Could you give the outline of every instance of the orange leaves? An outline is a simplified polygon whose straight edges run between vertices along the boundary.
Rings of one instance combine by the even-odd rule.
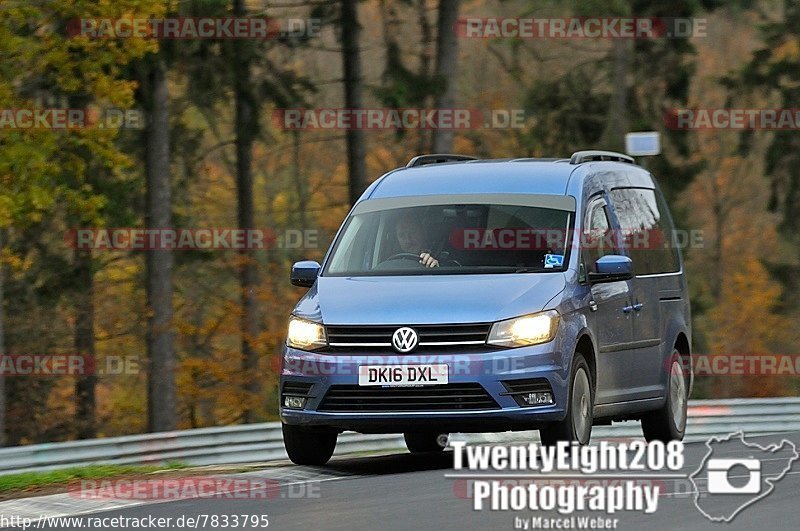
[[[700,143],[702,149],[697,155],[708,161],[708,169],[696,176],[683,197],[683,205],[689,213],[690,227],[703,230],[703,247],[686,250],[689,282],[693,285],[695,307],[709,307],[708,313],[695,315],[695,336],[702,339],[694,345],[696,350],[729,356],[747,354],[785,352],[791,341],[785,332],[791,329],[790,319],[780,313],[779,303],[784,288],[771,275],[765,264],[781,262],[787,258],[781,255],[775,216],[767,211],[768,189],[760,156],[745,158],[730,153],[734,150],[718,138]],[[790,388],[786,378],[720,376],[712,379],[714,385],[710,396],[772,396],[784,393]],[[765,149],[765,144],[756,138],[755,149]]]
[[[786,39],[783,43],[773,48],[773,51],[771,59],[776,62],[785,61],[792,61],[797,62],[800,58],[800,41],[791,37]]]

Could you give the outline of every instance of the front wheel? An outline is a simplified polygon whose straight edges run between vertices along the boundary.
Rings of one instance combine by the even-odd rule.
[[[661,441],[665,443],[672,441],[680,441],[684,437],[687,418],[688,400],[688,389],[685,372],[681,362],[681,356],[677,350],[673,350],[670,365],[669,378],[664,406],[657,410],[646,414],[641,421],[643,435],[647,441]]]
[[[291,461],[299,465],[311,465],[320,466],[325,464],[330,460],[336,445],[338,434],[334,429],[304,427],[282,424],[282,429],[285,449]]]
[[[540,437],[543,444],[551,447],[560,441],[576,442],[582,445],[587,445],[590,439],[593,421],[593,394],[589,367],[582,354],[576,353],[573,362],[567,411],[565,419],[540,429]]]

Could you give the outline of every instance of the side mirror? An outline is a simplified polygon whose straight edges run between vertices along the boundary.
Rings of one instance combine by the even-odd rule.
[[[311,287],[314,283],[319,273],[321,267],[320,264],[315,261],[300,261],[293,264],[290,277],[291,284],[295,286],[306,287]]]
[[[598,283],[622,281],[633,278],[633,266],[632,261],[629,257],[620,255],[607,255],[602,257],[595,262],[595,266],[596,272],[588,272],[588,278],[590,283]]]

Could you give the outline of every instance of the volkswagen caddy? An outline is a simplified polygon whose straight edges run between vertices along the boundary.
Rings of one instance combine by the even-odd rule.
[[[423,155],[379,178],[366,190],[345,219],[321,265],[313,261],[296,262],[291,271],[291,284],[310,288],[290,315],[280,377],[280,413],[286,451],[294,463],[322,465],[331,458],[340,432],[403,433],[410,452],[442,451],[449,433],[538,429],[543,445],[563,440],[587,444],[593,425],[639,419],[646,440],[682,440],[686,424],[687,400],[692,386],[690,309],[682,258],[667,205],[652,175],[628,156],[614,152],[582,151],[567,159],[478,160],[463,155]]]

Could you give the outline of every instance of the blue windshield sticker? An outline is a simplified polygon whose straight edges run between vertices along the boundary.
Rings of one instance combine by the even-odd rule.
[[[562,267],[563,263],[563,255],[553,254],[545,254],[544,264],[544,268],[558,268]]]

